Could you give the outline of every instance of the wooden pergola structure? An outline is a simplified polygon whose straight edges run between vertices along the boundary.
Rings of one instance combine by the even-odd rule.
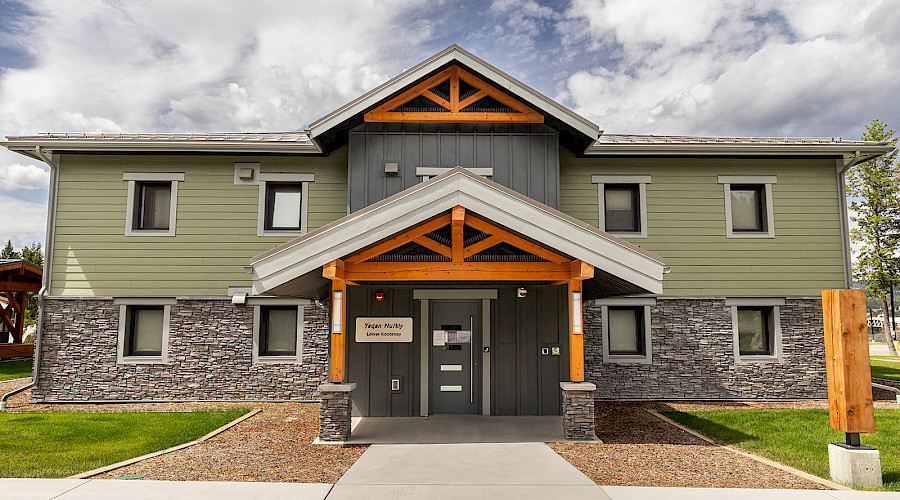
[[[332,306],[330,381],[341,384],[345,380],[346,324],[346,288],[361,282],[460,281],[537,281],[568,286],[570,374],[572,382],[584,382],[584,359],[581,308],[582,281],[594,277],[594,266],[533,242],[476,215],[457,205],[451,211],[366,248],[324,265],[322,269],[323,277],[331,280]],[[396,250],[413,248],[426,249],[424,253],[403,253]],[[507,262],[502,260],[504,255],[488,252],[499,247],[506,249]]]
[[[0,293],[7,301],[7,308],[0,308],[0,321],[9,331],[15,344],[21,344],[23,335],[27,292],[37,292],[41,289],[42,273],[41,268],[23,260],[0,260]]]

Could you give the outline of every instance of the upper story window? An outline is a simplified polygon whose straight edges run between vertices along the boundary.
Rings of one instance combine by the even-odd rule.
[[[177,207],[177,194],[178,182],[184,180],[184,173],[174,173],[142,172],[140,173],[123,173],[123,180],[128,181],[128,204],[126,208],[126,236],[174,236]]]
[[[724,185],[726,224],[726,235],[730,238],[769,238],[774,237],[774,220],[772,196],[772,185],[778,181],[775,176],[718,176],[718,182]]]
[[[299,231],[303,230],[303,183],[267,183],[265,198],[265,230],[276,230]]]
[[[599,228],[616,236],[626,238],[646,238],[647,234],[646,185],[650,183],[650,176],[612,175],[592,175],[592,182],[598,185]]]

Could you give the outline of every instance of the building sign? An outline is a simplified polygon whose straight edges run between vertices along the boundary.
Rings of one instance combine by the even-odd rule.
[[[360,317],[356,319],[356,325],[355,336],[356,342],[412,342],[413,338],[413,319],[409,317],[368,318]]]

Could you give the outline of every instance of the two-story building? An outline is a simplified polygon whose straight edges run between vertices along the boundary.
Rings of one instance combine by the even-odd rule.
[[[36,401],[323,400],[323,438],[346,438],[347,404],[361,416],[410,416],[449,413],[496,415],[566,415],[571,437],[586,434],[592,399],[798,399],[826,397],[820,290],[847,287],[851,275],[843,174],[850,165],[889,152],[887,144],[836,139],[730,138],[612,134],[460,48],[453,45],[298,132],[213,134],[49,134],[7,138],[4,147],[46,162],[52,169],[41,326],[32,396]]]

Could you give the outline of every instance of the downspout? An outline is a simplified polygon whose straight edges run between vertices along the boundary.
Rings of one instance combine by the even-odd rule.
[[[40,361],[40,349],[45,310],[44,304],[50,290],[55,223],[58,181],[58,167],[45,154],[40,146],[35,146],[35,153],[41,160],[49,166],[51,174],[48,197],[48,211],[44,249],[44,264],[42,274],[42,285],[38,293],[38,299],[39,309],[37,323],[33,364],[32,382],[9,393],[3,395],[0,399],[0,410],[6,409],[8,398],[33,387],[38,382]]]
[[[837,178],[840,208],[843,256],[844,264],[845,288],[851,288],[852,282],[852,267],[851,254],[852,248],[850,243],[849,228],[849,216],[846,192],[845,175],[846,171],[859,162],[861,156],[860,151],[856,151],[852,159],[845,165],[841,165],[837,170]]]

